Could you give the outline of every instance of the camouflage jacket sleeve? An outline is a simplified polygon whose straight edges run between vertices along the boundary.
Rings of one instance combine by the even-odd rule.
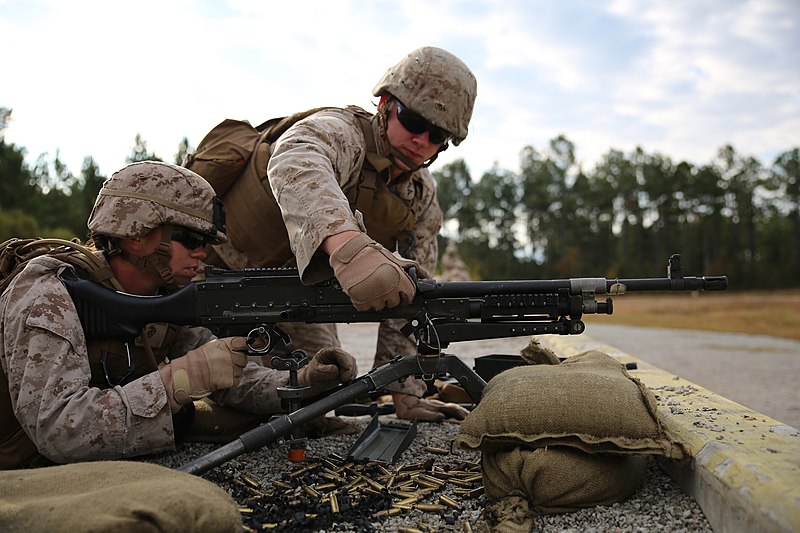
[[[331,275],[326,258],[314,257],[324,238],[349,230],[365,231],[363,224],[351,210],[344,191],[357,182],[365,156],[365,141],[356,118],[344,111],[334,109],[319,112],[293,125],[274,143],[267,169],[269,182],[281,210],[297,265],[304,283],[318,281]]]
[[[103,390],[89,386],[90,372],[86,343],[74,305],[57,275],[69,265],[49,257],[34,259],[0,297],[0,320],[2,340],[0,359],[8,379],[12,406],[16,417],[25,431],[43,455],[56,462],[121,458],[174,449],[172,418],[163,384],[157,371],[150,373],[126,385]]]

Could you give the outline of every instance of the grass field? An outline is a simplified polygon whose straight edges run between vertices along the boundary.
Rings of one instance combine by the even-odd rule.
[[[655,294],[630,294],[613,297],[614,313],[613,323],[652,327],[682,328],[767,335],[791,339],[800,340],[800,289],[793,289],[786,292],[738,292]],[[604,319],[593,315],[584,315],[584,322],[600,321]]]

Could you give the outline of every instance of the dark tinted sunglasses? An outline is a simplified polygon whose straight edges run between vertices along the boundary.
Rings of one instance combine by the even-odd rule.
[[[176,241],[180,243],[190,250],[193,250],[199,247],[205,247],[209,242],[209,236],[184,227],[176,226],[172,230],[171,240]]]
[[[432,124],[424,118],[405,107],[399,100],[396,100],[396,112],[398,120],[407,131],[413,134],[421,134],[428,130],[429,137],[429,141],[434,144],[443,144],[448,141],[451,135],[448,131]]]

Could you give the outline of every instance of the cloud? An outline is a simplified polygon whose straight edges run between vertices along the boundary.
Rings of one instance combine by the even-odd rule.
[[[583,167],[591,167],[609,148],[631,150],[636,146],[700,164],[708,162],[721,144],[732,143],[740,152],[766,158],[797,145],[800,117],[800,7],[796,3],[765,0],[718,2],[679,0],[672,2],[613,1],[531,2],[521,0],[366,2],[352,0],[291,2],[180,0],[127,2],[36,0],[0,0],[0,46],[6,51],[0,105],[15,110],[5,140],[28,148],[31,157],[58,149],[70,169],[77,173],[84,156],[93,155],[107,174],[122,166],[138,132],[162,158],[171,159],[184,135],[195,145],[206,131],[226,117],[260,121],[311,107],[354,104],[372,109],[371,88],[383,72],[412,49],[427,44],[444,47],[462,58],[478,77],[478,97],[468,140],[444,153],[433,167],[464,157],[476,178],[497,162],[502,168],[517,169],[520,149],[529,144],[542,151],[551,139],[562,133],[574,142]]]

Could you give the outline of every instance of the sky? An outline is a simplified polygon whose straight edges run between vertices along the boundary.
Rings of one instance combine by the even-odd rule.
[[[443,153],[432,169],[462,157],[475,180],[494,166],[517,172],[520,152],[526,145],[547,153],[549,141],[561,134],[574,143],[579,164],[589,172],[611,148],[629,153],[636,148],[700,165],[711,162],[722,145],[730,144],[740,153],[770,165],[778,154],[800,145],[800,0],[567,0],[551,1],[529,0],[322,0],[318,1],[210,0],[0,0],[0,106],[14,110],[4,140],[26,149],[30,165],[41,154],[56,155],[77,175],[86,156],[92,156],[106,176],[123,167],[139,133],[150,151],[171,162],[184,136],[195,147],[206,132],[225,118],[246,119],[253,123],[313,107],[355,104],[374,111],[373,86],[386,70],[413,49],[428,45],[444,48],[461,58],[477,76],[478,94],[467,140]]]

